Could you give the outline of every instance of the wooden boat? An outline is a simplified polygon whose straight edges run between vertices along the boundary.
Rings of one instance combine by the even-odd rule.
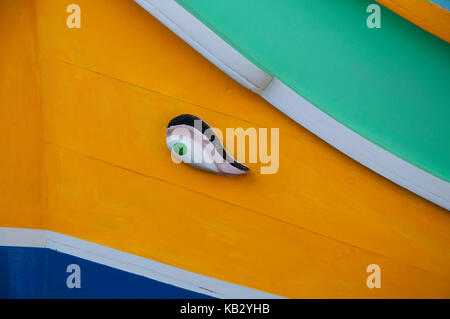
[[[426,1],[410,1],[404,18],[381,6],[381,29],[366,27],[368,1],[280,1],[268,11],[269,1],[260,0],[250,16],[246,1],[209,2],[189,0],[183,1],[77,0],[81,13],[81,28],[67,27],[71,0],[0,0],[0,129],[0,228],[0,296],[12,298],[34,297],[267,298],[372,298],[449,297],[450,260],[449,176],[448,82],[449,78],[448,10]],[[199,116],[218,128],[279,128],[279,171],[272,175],[259,174],[260,163],[249,163],[251,174],[232,178],[206,173],[172,162],[164,140],[168,121],[183,113]],[[381,272],[381,288],[371,288],[367,281],[369,265],[378,265]],[[396,11],[405,1],[379,1]]]

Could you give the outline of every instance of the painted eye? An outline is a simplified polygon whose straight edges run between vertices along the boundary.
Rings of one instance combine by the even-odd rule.
[[[249,168],[238,162],[230,155],[227,152],[211,127],[203,120],[193,115],[185,114],[177,117],[171,120],[168,126],[166,140],[168,147],[177,161],[181,161],[194,167],[219,174],[228,175],[240,175],[249,172]]]

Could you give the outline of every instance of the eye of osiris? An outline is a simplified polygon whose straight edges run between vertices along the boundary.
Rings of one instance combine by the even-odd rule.
[[[187,146],[183,143],[176,143],[173,147],[173,151],[180,156],[182,156],[186,154],[187,150]]]

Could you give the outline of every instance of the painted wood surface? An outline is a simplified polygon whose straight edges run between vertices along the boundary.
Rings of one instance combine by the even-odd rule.
[[[34,1],[25,0],[11,1],[2,0],[0,4],[0,125],[0,223],[4,226],[27,227],[39,227],[42,204],[41,184],[42,132],[42,116],[40,107],[38,62],[37,51],[35,9]]]
[[[275,77],[326,114],[372,143],[449,184],[450,180],[450,130],[447,120],[450,116],[448,84],[450,80],[450,45],[426,32],[387,9],[381,8],[380,29],[370,29],[367,24],[367,7],[374,1],[366,0],[335,0],[308,1],[286,0],[275,2],[268,0],[233,0],[217,2],[198,0],[176,0],[188,11],[265,72]],[[374,156],[373,161],[382,161]]]
[[[450,42],[450,12],[448,11],[448,0],[378,0],[376,1],[431,33],[439,37],[447,42]],[[447,3],[445,6],[438,6],[445,2]]]
[[[210,298],[209,296],[184,289],[100,264],[53,250],[42,248],[20,247],[0,247],[0,299],[116,299],[201,299]],[[67,273],[68,265],[78,265],[76,274],[70,267]],[[69,275],[73,276],[68,280]]]

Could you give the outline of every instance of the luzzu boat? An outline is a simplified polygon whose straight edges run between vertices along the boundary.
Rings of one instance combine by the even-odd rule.
[[[144,297],[151,298],[303,298],[349,298],[450,297],[450,185],[450,92],[449,1],[403,0],[380,1],[380,26],[369,28],[370,0],[279,1],[125,0],[77,0],[81,13],[81,28],[69,28],[66,22],[70,0],[0,0],[0,118],[2,155],[0,165],[0,296],[10,298]],[[206,173],[172,162],[165,141],[167,122],[181,114],[195,114],[218,128],[279,128],[279,172],[271,175],[260,174],[260,163],[249,163],[251,174],[232,178]],[[381,270],[381,289],[367,286],[368,266],[376,264]]]

